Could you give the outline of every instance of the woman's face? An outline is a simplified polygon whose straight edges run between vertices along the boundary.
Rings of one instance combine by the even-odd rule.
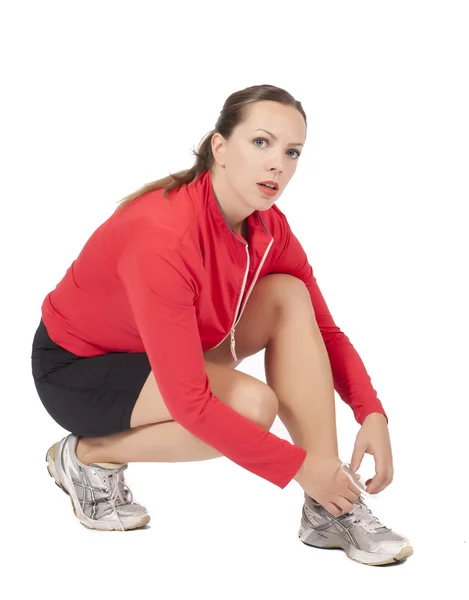
[[[271,207],[279,198],[296,170],[299,156],[306,138],[306,126],[303,116],[296,108],[271,101],[259,101],[248,107],[246,120],[235,128],[229,140],[225,140],[218,132],[212,136],[212,149],[216,163],[217,176],[223,177],[224,188],[230,189],[241,200],[253,210],[265,210]],[[279,184],[278,192],[273,196],[267,195],[257,183],[271,179]]]

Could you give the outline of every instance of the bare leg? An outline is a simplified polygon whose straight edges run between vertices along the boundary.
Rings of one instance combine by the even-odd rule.
[[[338,456],[338,447],[333,380],[328,354],[318,327],[308,290],[301,280],[286,274],[269,274],[256,284],[236,330],[236,354],[241,359],[251,356],[265,348],[265,372],[268,385],[275,393],[279,403],[278,416],[288,430],[293,442],[309,451],[331,456]],[[231,355],[229,344],[207,352],[211,359],[229,362]]]
[[[328,356],[316,322],[308,291],[300,280],[284,274],[275,274],[263,278],[255,287],[236,330],[236,349],[239,362],[265,348],[265,362],[266,378],[269,385],[264,387],[274,392],[279,404],[278,414],[288,431],[294,443],[308,450],[338,457],[338,450],[333,383]],[[81,438],[78,447],[78,457],[98,462],[164,461],[168,462],[198,460],[220,456],[214,449],[207,446],[176,423],[170,422],[147,425],[125,432],[102,438]],[[221,364],[234,366],[228,341],[217,348],[204,353],[210,360]],[[217,380],[210,378],[211,386],[217,396],[230,403],[227,394],[213,388]],[[260,395],[262,390],[257,390],[251,397],[249,404]],[[228,369],[231,373],[246,377],[250,376]],[[247,415],[240,406],[238,412]],[[240,393],[238,399],[245,395]]]
[[[221,456],[218,452],[186,430],[178,423],[174,421],[145,425],[108,436],[96,438],[88,437],[79,439],[77,446],[77,456],[83,463],[88,465],[92,462],[110,462],[117,463],[140,462],[176,462],[204,460]]]
[[[222,456],[219,452],[195,436],[172,419],[164,422],[148,423],[126,431],[103,437],[80,437],[77,446],[77,455],[80,461],[88,465],[92,462],[109,462],[118,463],[141,462],[183,462],[204,460]],[[206,370],[209,376],[211,388],[220,400],[229,405],[235,410],[266,429],[270,429],[278,410],[278,403],[274,393],[266,384],[246,374],[236,371],[228,366],[206,362]],[[147,389],[149,393],[141,406],[142,411],[139,415],[139,422],[152,421],[151,412],[161,415],[165,411],[169,420],[171,416],[165,408],[156,405],[163,402],[153,377]]]
[[[338,456],[338,448],[333,380],[327,351],[316,321],[309,294],[306,287],[296,279],[291,287],[295,288],[294,293],[286,294],[290,299],[282,304],[278,312],[278,321],[275,332],[266,348],[265,355],[266,380],[275,392],[279,401],[279,417],[289,432],[294,443],[310,451],[331,456]]]

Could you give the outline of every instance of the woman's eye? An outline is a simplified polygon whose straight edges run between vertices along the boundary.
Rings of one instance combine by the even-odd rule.
[[[267,142],[269,141],[265,138],[255,138],[254,142],[261,141]],[[298,158],[300,157],[301,153],[296,150],[292,149],[291,151],[296,153]],[[256,143],[257,147],[261,147],[262,146],[258,146]]]

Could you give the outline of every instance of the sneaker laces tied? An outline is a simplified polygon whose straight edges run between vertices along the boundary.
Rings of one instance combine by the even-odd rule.
[[[380,528],[387,527],[382,523],[381,523],[377,517],[373,515],[371,510],[366,505],[361,499],[355,505],[352,514],[356,517],[355,522],[359,523],[363,523],[367,525],[371,530],[375,531]]]
[[[111,493],[109,500],[119,521],[122,531],[126,531],[118,512],[118,507],[124,505],[131,503],[133,500],[132,492],[125,483],[123,471],[126,470],[128,465],[124,465],[116,470],[110,470],[110,472],[106,474],[107,479],[109,483],[109,489],[105,490]]]

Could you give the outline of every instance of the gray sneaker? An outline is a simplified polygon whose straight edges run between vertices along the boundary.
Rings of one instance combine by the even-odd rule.
[[[70,496],[75,515],[84,526],[90,529],[107,530],[123,530],[136,529],[144,526],[151,520],[144,506],[134,503],[132,494],[124,480],[124,472],[127,468],[128,464],[102,463],[93,463],[89,466],[81,462],[77,457],[75,452],[78,440],[77,435],[70,434],[49,448],[46,455],[47,466],[50,476],[54,478],[57,485]]]
[[[336,517],[312,498],[305,493],[305,502],[303,508],[300,528],[298,534],[301,541],[307,545],[325,549],[339,548],[345,551],[348,557],[353,560],[364,564],[376,566],[404,561],[413,554],[413,549],[408,540],[384,525],[374,516],[361,498],[355,503],[352,511]]]

